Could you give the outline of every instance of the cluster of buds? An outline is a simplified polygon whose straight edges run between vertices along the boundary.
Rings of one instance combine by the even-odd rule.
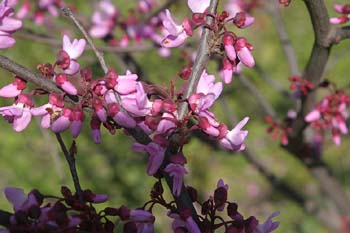
[[[17,30],[22,27],[22,22],[19,20],[13,17],[14,15],[14,11],[8,0],[2,0],[0,4],[0,49],[5,49],[14,46],[15,42],[15,40],[12,36],[13,33]]]
[[[334,144],[340,145],[341,141],[340,135],[343,134],[343,135],[348,134],[348,129],[346,123],[349,117],[348,108],[350,101],[350,96],[343,91],[339,91],[331,95],[325,97],[318,103],[314,109],[305,116],[305,121],[311,124],[311,125],[317,132],[321,133],[326,130],[331,130]]]
[[[350,11],[350,4],[345,5],[335,4],[334,6],[334,10],[338,13],[342,15],[338,17],[331,17],[330,19],[330,23],[335,24],[343,24],[349,21],[350,19],[350,15],[349,17]]]
[[[281,144],[285,146],[288,145],[288,135],[291,131],[292,130],[290,126],[292,121],[296,117],[296,113],[293,111],[289,111],[287,117],[283,123],[278,122],[273,119],[273,118],[269,116],[265,117],[265,121],[269,124],[269,127],[267,129],[267,133],[271,135],[274,140],[280,140]]]
[[[290,88],[290,90],[296,91],[294,93],[294,97],[299,98],[303,97],[301,96],[306,96],[309,92],[313,90],[314,86],[314,84],[313,83],[306,80],[301,77],[297,76],[293,76],[288,78],[288,79],[291,83]]]

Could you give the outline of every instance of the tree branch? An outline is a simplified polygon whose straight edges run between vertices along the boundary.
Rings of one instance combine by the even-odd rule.
[[[58,142],[69,166],[70,171],[73,181],[76,192],[79,197],[81,201],[85,201],[83,199],[81,186],[79,180],[79,179],[76,168],[74,154],[71,154],[68,150],[60,134],[58,133],[56,133],[56,137]]]

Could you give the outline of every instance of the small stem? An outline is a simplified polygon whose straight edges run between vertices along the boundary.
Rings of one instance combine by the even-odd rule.
[[[62,10],[66,16],[70,18],[74,23],[77,27],[82,33],[88,42],[96,56],[99,61],[104,73],[106,73],[108,72],[108,68],[105,61],[103,56],[98,50],[95,46],[91,38],[81,24],[77,19],[69,8],[63,7]]]
[[[70,171],[73,181],[76,192],[78,195],[81,201],[83,201],[82,192],[81,185],[80,187],[79,179],[76,168],[74,155],[70,154],[60,134],[58,133],[56,133],[56,137],[58,142],[59,142],[61,149],[65,156],[66,160],[68,163]]]

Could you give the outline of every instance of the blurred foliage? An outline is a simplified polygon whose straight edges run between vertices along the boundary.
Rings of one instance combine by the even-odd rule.
[[[282,224],[276,232],[290,233],[295,232],[329,232],[321,221],[307,213],[295,203],[276,190],[271,185],[241,154],[215,150],[194,137],[185,149],[190,172],[186,180],[187,184],[198,188],[203,199],[211,194],[216,186],[217,180],[221,178],[230,186],[229,199],[238,203],[240,209],[246,216],[255,215],[262,221],[273,212],[278,210],[282,212],[278,219]],[[93,145],[87,121],[86,126],[82,134],[77,140],[78,149],[77,166],[83,188],[89,188],[98,193],[107,193],[110,198],[108,203],[100,206],[126,204],[130,207],[140,207],[148,198],[148,192],[156,180],[145,174],[146,155],[133,153],[130,148],[133,140],[119,131],[114,136],[103,130],[102,145]],[[35,187],[47,194],[58,194],[61,185],[73,186],[66,163],[51,132],[39,129],[39,121],[34,120],[28,129],[21,133],[14,132],[9,124],[0,118],[1,129],[0,134],[0,187],[10,186],[21,187],[28,191]],[[225,86],[227,104],[239,117],[250,116],[249,124],[245,127],[249,130],[247,146],[255,151],[259,158],[280,178],[304,196],[312,197],[320,205],[329,202],[319,195],[318,184],[301,163],[281,149],[278,141],[271,139],[266,133],[267,126],[258,103],[236,78],[231,85]],[[238,33],[243,33],[254,46],[254,57],[258,64],[277,82],[288,90],[288,68],[275,27],[270,15],[262,7],[253,11],[256,21],[254,26]],[[293,1],[289,7],[281,9],[286,28],[299,60],[300,69],[305,67],[313,42],[313,32],[307,11],[302,1]],[[180,52],[173,49],[173,56],[165,59],[158,56],[156,51],[131,54],[143,69],[144,75],[149,81],[166,85],[174,78],[183,64],[179,59]],[[18,40],[16,46],[0,53],[15,60],[33,71],[38,63],[54,62],[57,48],[32,41]],[[348,139],[344,139],[341,147],[335,147],[329,139],[324,146],[324,157],[348,193],[350,159],[347,153],[349,149]],[[333,48],[326,72],[324,77],[343,85],[349,85],[348,73],[349,63],[349,41],[344,41]],[[244,76],[255,84],[276,110],[282,118],[293,104],[264,81],[254,69],[244,69]],[[25,27],[60,39],[63,32],[70,32],[77,37],[82,36],[66,18],[60,16],[51,27],[39,27],[29,22],[25,22]],[[90,50],[79,59],[83,66],[92,67],[97,78],[103,74]],[[86,1],[72,1],[68,2],[76,5],[80,17],[88,22],[93,9]],[[114,0],[123,16],[135,5],[135,1]],[[106,53],[107,63],[116,68],[119,73],[125,72],[118,63],[118,54]],[[218,103],[214,111],[218,118],[229,125],[230,120],[222,105]],[[184,4],[180,3],[171,7],[178,19],[189,13]],[[5,85],[11,81],[12,75],[0,69],[0,84]],[[1,209],[11,209],[1,191],[0,198]],[[1,106],[12,104],[11,100],[0,99]],[[163,227],[164,221],[157,221],[156,225],[159,232]],[[67,145],[72,139],[68,132],[64,135]],[[332,5],[337,1],[326,1],[332,15]],[[216,72],[216,66],[214,62],[209,67],[210,72]],[[96,45],[103,45],[102,41],[96,41]]]

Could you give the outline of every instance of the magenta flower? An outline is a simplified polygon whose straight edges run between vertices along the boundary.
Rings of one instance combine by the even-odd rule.
[[[13,124],[13,128],[16,132],[20,132],[24,130],[29,124],[31,120],[32,115],[30,110],[34,105],[32,101],[27,95],[21,94],[20,94],[17,99],[16,103],[11,106],[3,107],[0,108],[0,113],[8,122]]]
[[[245,38],[242,37],[237,39],[235,45],[235,49],[237,53],[237,56],[242,63],[248,67],[252,68],[255,64],[254,58],[253,57],[250,51],[252,48],[248,44]]]
[[[248,134],[248,131],[242,130],[244,131],[241,130],[249,120],[249,117],[246,117],[236,125],[232,130],[227,132],[227,133],[219,142],[220,145],[229,150],[238,151],[244,150],[245,147],[244,142],[245,139]]]
[[[163,40],[162,42],[162,46],[168,48],[177,47],[183,44],[187,38],[193,34],[193,30],[190,22],[189,19],[185,18],[181,25],[178,25],[174,20],[171,15],[170,11],[167,8],[165,15],[163,19],[163,25],[168,34]]]
[[[215,77],[216,76],[207,74],[206,70],[204,70],[201,76],[197,86],[196,93],[202,93],[206,95],[209,94],[213,94],[215,98],[215,100],[219,97],[222,91],[223,87],[222,83],[220,82],[214,83],[215,79]]]
[[[188,6],[194,14],[195,13],[204,13],[207,8],[208,8],[210,4],[210,0],[188,0]]]
[[[108,104],[108,115],[113,118],[114,121],[119,125],[123,127],[130,128],[135,128],[136,126],[136,121],[131,117],[127,114],[121,111],[117,103],[115,102],[113,103]]]
[[[83,123],[85,117],[84,113],[82,109],[77,109],[79,110],[73,110],[73,111],[71,115],[71,134],[73,138],[77,138],[79,135],[82,129]]]
[[[268,218],[263,224],[259,224],[254,230],[253,233],[269,233],[275,230],[279,226],[279,222],[272,222],[272,218],[273,218],[279,215],[280,213],[281,212],[276,212],[272,214],[271,214]]]
[[[173,177],[173,186],[172,191],[175,196],[179,196],[181,192],[183,181],[183,177],[188,173],[186,169],[183,165],[179,164],[169,163],[164,170],[166,172],[172,177]]]
[[[242,0],[230,0],[225,6],[225,10],[229,13],[230,17],[234,17],[233,21],[236,26],[240,28],[245,28],[249,26],[253,23],[255,19],[246,12],[246,10],[248,6],[249,5]]]
[[[64,73],[59,73],[55,78],[56,84],[57,86],[62,88],[65,92],[71,95],[77,95],[78,93],[77,89],[76,88],[67,78],[66,74]]]
[[[93,139],[96,144],[100,144],[101,142],[101,130],[100,132],[101,122],[95,117],[93,117],[90,122],[91,131]]]
[[[132,147],[133,150],[137,152],[146,152],[150,155],[149,156],[147,167],[147,174],[150,176],[154,175],[157,172],[161,165],[164,159],[165,152],[165,148],[162,147],[156,143],[152,142],[147,145],[145,145],[138,143],[134,143]]]
[[[118,75],[118,76],[116,80],[117,84],[115,85],[114,90],[118,92],[118,93],[122,95],[126,95],[132,93],[136,91],[136,85],[138,77],[137,74],[133,74],[128,70],[127,70],[125,75]]]
[[[15,31],[22,27],[22,22],[19,20],[12,17],[13,15],[13,8],[9,6],[8,2],[7,0],[3,0],[0,4],[0,49],[5,49],[14,46],[15,42],[16,42],[12,35]]]
[[[5,86],[0,89],[0,96],[3,97],[8,98],[12,98],[18,96],[26,87],[26,81],[17,76],[16,75],[14,82]]]
[[[39,7],[43,10],[47,10],[52,16],[57,17],[59,14],[59,10],[56,5],[55,2],[55,0],[39,0]]]

